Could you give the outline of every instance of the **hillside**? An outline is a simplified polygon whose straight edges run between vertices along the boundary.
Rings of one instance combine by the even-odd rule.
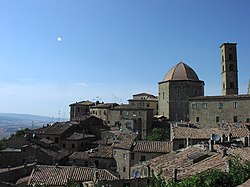
[[[10,134],[14,133],[18,130],[26,128],[30,128],[30,129],[34,128],[38,128],[51,122],[52,119],[50,117],[34,115],[24,114],[5,113],[0,113],[0,139],[5,138],[7,138]]]

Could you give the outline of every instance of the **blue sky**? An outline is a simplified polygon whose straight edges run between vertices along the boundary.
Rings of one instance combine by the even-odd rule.
[[[247,93],[250,65],[248,54],[250,54],[250,1],[218,0],[205,1],[199,0],[178,1],[160,0],[76,0],[69,1],[63,0],[0,0],[0,112],[25,113],[58,117],[59,109],[61,117],[68,116],[69,110],[68,104],[81,100],[89,100],[93,101],[99,98],[105,102],[119,102],[126,103],[135,93],[146,92],[158,95],[158,84],[171,67],[181,61],[185,62],[195,70],[201,80],[205,80],[205,95],[221,95],[221,77],[220,54],[219,46],[225,42],[236,42],[238,51],[239,89],[240,94]],[[60,36],[61,41],[57,41]]]

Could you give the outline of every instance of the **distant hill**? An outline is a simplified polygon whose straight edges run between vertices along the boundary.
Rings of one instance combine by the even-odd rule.
[[[0,139],[5,138],[6,138],[11,134],[15,133],[18,130],[26,128],[30,128],[29,129],[42,127],[42,126],[52,122],[52,120],[50,117],[34,115],[24,114],[5,113],[0,113]]]

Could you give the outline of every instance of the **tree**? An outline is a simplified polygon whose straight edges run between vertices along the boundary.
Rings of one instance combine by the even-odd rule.
[[[165,129],[159,128],[153,128],[152,132],[147,138],[148,141],[163,141],[167,140],[169,136]]]

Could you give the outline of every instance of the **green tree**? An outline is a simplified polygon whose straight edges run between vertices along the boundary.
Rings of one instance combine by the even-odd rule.
[[[147,138],[148,141],[163,141],[167,140],[169,136],[166,130],[161,128],[153,128],[152,132],[151,133]]]

